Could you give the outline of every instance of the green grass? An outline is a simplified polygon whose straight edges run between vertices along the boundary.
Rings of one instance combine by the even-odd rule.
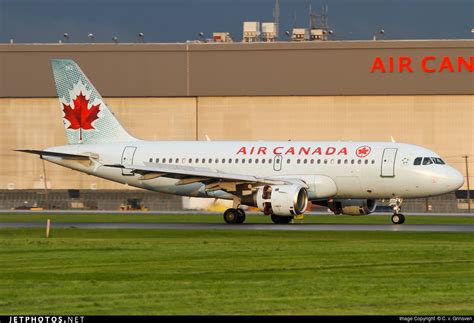
[[[51,239],[44,238],[44,229],[0,229],[0,315],[23,314],[85,314],[127,314],[131,315],[172,314],[333,314],[432,315],[443,314],[474,315],[474,235],[467,233],[348,232],[216,231],[53,229]]]
[[[125,214],[121,213],[107,214],[46,214],[40,213],[36,214],[32,214],[10,213],[12,214],[0,214],[0,222],[32,222],[36,221],[45,222],[48,218],[55,222],[170,222],[181,223],[185,222],[196,223],[223,223],[223,216],[214,214],[205,215],[201,214],[192,215],[188,214],[164,215],[150,214]],[[391,224],[391,215],[350,216],[320,215],[306,215],[304,222],[296,221],[298,223],[322,223],[345,224]],[[412,216],[406,213],[406,224],[474,224],[474,217],[470,216],[463,217],[455,216]],[[258,215],[248,215],[245,223],[272,223],[268,216]]]

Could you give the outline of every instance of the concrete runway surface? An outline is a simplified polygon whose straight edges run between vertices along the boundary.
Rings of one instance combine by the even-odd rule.
[[[222,215],[223,212],[193,210],[171,211],[128,211],[106,210],[0,210],[0,214],[135,214],[144,215],[148,214],[153,215]],[[438,216],[445,217],[443,216],[458,217],[474,217],[474,213],[435,213],[425,212],[421,213],[413,212],[402,212],[406,215],[423,216]],[[305,212],[305,215],[335,215],[331,212]],[[371,216],[384,215],[391,216],[393,212],[375,212],[366,216]],[[262,215],[262,213],[260,212],[245,211],[247,215]]]
[[[398,232],[474,232],[474,225],[436,225],[414,224],[392,225],[394,224],[299,224],[278,225],[272,224],[250,224],[231,225],[223,223],[125,223],[93,222],[53,222],[51,228],[70,228],[93,229],[156,229],[161,230],[165,229],[182,230],[225,230],[276,231],[375,231]],[[5,222],[0,224],[0,228],[46,228],[45,222]]]

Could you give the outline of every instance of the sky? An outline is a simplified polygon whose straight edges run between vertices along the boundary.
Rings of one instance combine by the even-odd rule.
[[[94,42],[112,42],[112,37],[117,36],[119,42],[138,42],[138,33],[143,33],[145,42],[185,42],[199,39],[198,33],[203,32],[206,38],[212,38],[212,32],[229,32],[235,41],[241,41],[243,21],[253,21],[268,22],[273,21],[273,10],[276,0],[0,0],[0,43],[5,43],[13,39],[15,43],[46,43],[64,41],[63,33],[68,33],[70,43],[83,43],[92,42],[87,34],[94,34]],[[333,40],[364,40],[373,39],[374,34],[385,39],[473,39],[474,35],[471,31],[474,27],[474,0],[280,0],[280,40],[286,40],[285,32],[295,27],[309,27],[309,7],[319,12],[324,5],[328,7],[329,26],[333,33]],[[383,36],[378,32],[384,30]]]

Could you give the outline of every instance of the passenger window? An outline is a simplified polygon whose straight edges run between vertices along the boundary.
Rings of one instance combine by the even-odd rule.
[[[249,157],[248,163],[251,164],[252,163],[252,159],[250,158]]]
[[[166,159],[164,158],[162,158],[162,163],[166,163]]]
[[[175,163],[179,163],[179,158],[176,158],[175,161]]]
[[[324,160],[324,164],[327,164],[327,161],[329,160],[325,159]]]
[[[195,158],[195,163],[199,163],[199,159],[197,158]]]
[[[235,160],[236,165],[237,163],[238,165],[239,160],[237,157]]]
[[[355,164],[353,163],[355,162],[353,158],[351,161],[351,164]]]
[[[366,159],[365,162],[366,166],[369,162],[369,160]]]
[[[341,160],[339,158],[337,161],[337,164],[341,164]]]
[[[317,164],[320,164],[321,162],[321,160],[319,158],[317,161]]]
[[[290,159],[287,159],[287,164],[291,163],[290,162]]]
[[[222,161],[223,165],[224,164],[226,160],[223,158]]]
[[[361,164],[362,162],[362,160],[360,158],[358,161],[358,164]]]
[[[300,164],[301,162],[301,160],[299,159],[297,159],[297,164]]]
[[[159,163],[159,158],[156,158],[155,161],[157,163]]]
[[[172,158],[169,158],[169,163],[172,163]]]
[[[266,160],[267,159],[262,159],[262,164],[265,164]]]
[[[314,164],[314,159],[311,159],[310,162],[310,164]]]
[[[374,164],[375,164],[375,160],[372,160],[371,163]]]
[[[272,159],[268,159],[268,163],[271,164],[272,164]]]
[[[344,164],[348,164],[348,160],[346,158],[344,161]]]
[[[414,165],[421,165],[422,158],[421,157],[417,157],[414,161]]]
[[[192,161],[192,158],[189,158],[188,160],[188,164],[189,162],[191,165]]]
[[[255,159],[255,164],[258,164],[259,163],[259,159],[257,159],[259,158]]]
[[[218,163],[219,161],[219,159],[217,157],[215,160],[215,163]]]
[[[210,157],[208,160],[209,165],[210,164],[212,163],[212,159]]]
[[[246,163],[245,162],[245,158],[242,159],[242,164]]]
[[[427,157],[426,156],[423,160],[423,165],[428,165],[433,164],[433,160],[432,162],[431,158]]]
[[[307,164],[307,159],[304,159],[304,164]]]
[[[153,162],[153,158],[149,158],[149,162]]]
[[[206,160],[204,159],[206,158],[202,158],[202,163],[204,164]]]
[[[229,165],[230,164],[232,163],[232,159],[230,157],[228,160]]]

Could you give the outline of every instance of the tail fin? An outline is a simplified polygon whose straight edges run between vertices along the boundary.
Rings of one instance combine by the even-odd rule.
[[[51,61],[58,96],[63,114],[63,120],[69,144],[92,143],[102,143],[126,141],[132,141],[137,140],[126,131],[116,118],[112,112],[107,106],[99,93],[85,75],[80,68],[73,60],[59,59],[54,59]]]

